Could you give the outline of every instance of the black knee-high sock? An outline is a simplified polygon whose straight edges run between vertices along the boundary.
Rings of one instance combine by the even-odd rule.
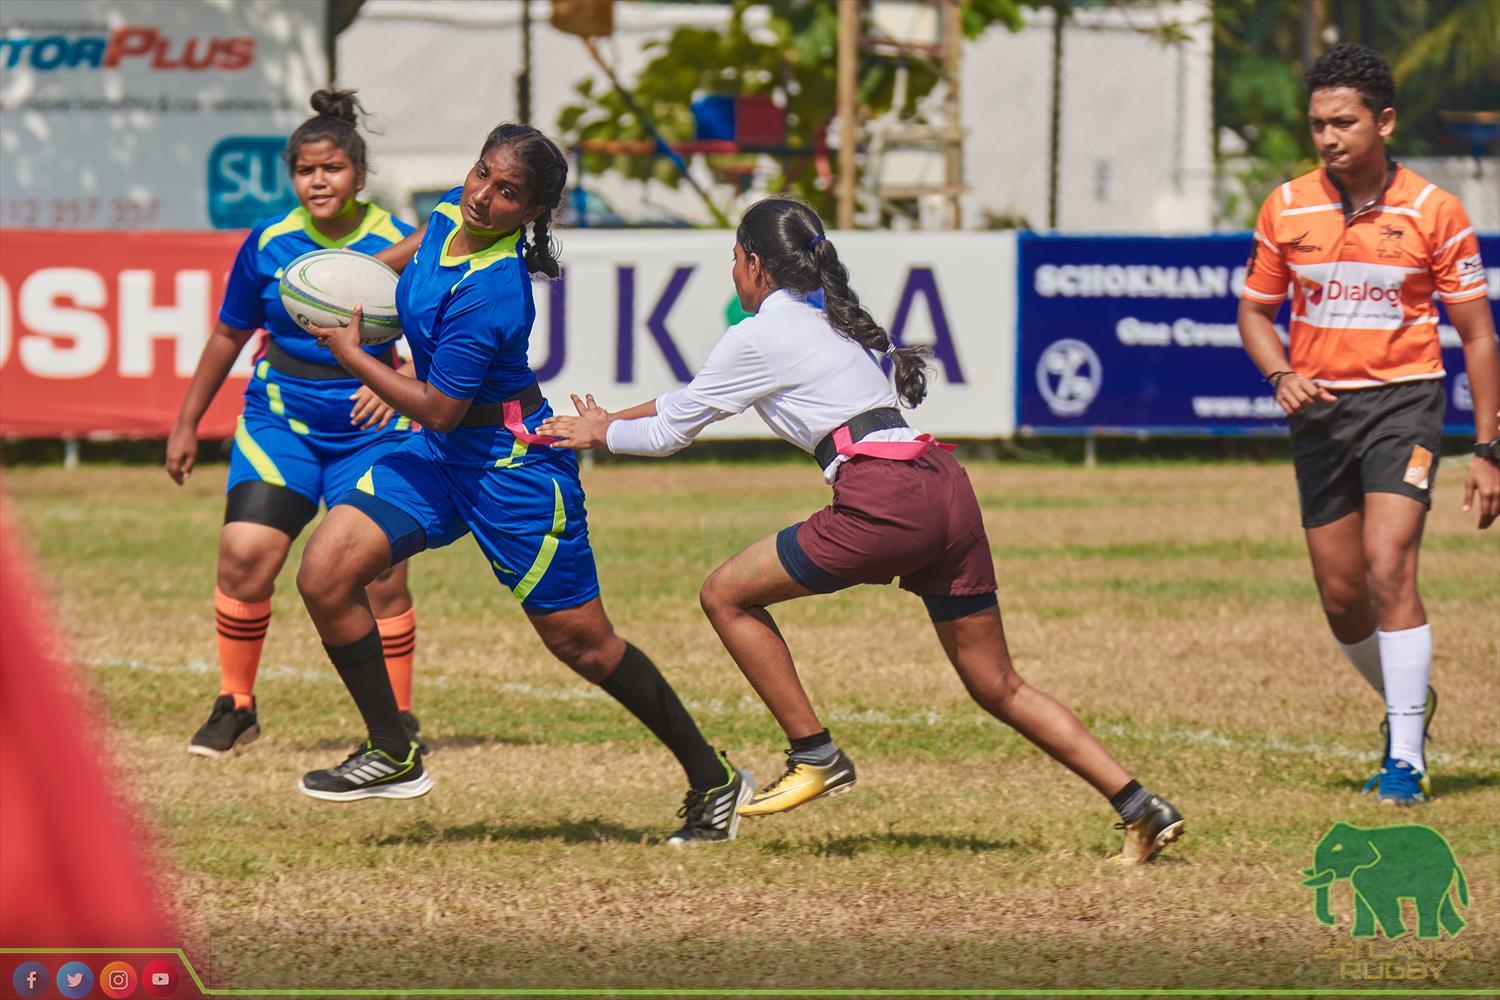
[[[374,746],[387,752],[398,760],[404,760],[409,750],[409,740],[401,723],[399,712],[387,673],[382,643],[378,628],[372,628],[369,634],[349,644],[336,646],[325,644],[325,649],[354,700],[367,726],[369,737]]]
[[[679,760],[693,789],[707,790],[724,784],[727,779],[726,770],[713,749],[703,738],[698,728],[670,685],[647,656],[628,642],[626,653],[612,674],[600,686],[644,723]]]

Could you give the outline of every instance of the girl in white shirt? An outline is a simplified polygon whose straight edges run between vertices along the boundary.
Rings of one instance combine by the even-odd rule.
[[[768,606],[863,583],[887,584],[899,576],[901,587],[923,598],[943,648],[973,698],[1111,799],[1126,831],[1123,861],[1142,863],[1183,833],[1184,821],[1174,806],[1137,783],[1068,709],[1021,679],[1012,666],[998,609],[995,576],[979,506],[967,475],[945,446],[906,424],[896,398],[914,408],[926,394],[924,348],[897,348],[848,287],[848,275],[814,210],[790,199],[767,199],[749,208],[737,229],[732,277],[741,305],[752,316],[729,329],[691,383],[628,410],[607,413],[591,397],[573,397],[579,416],[554,416],[539,429],[569,448],[607,447],[614,453],[665,456],[686,447],[707,425],[752,407],[776,434],[814,455],[834,493],[832,505],[742,551],[713,572],[699,593],[702,606],[729,653],[791,740],[786,773],[739,808],[741,816],[779,812],[853,787],[856,769],[818,720]],[[892,361],[893,379],[881,368],[884,358]],[[821,291],[822,310],[807,301]]]

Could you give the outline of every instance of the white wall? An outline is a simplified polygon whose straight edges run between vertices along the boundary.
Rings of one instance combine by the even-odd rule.
[[[1210,5],[1204,0],[1080,10],[1064,29],[1058,229],[1077,232],[1195,232],[1212,228],[1213,192]],[[970,187],[962,202],[966,227],[979,226],[985,212],[1024,217],[1037,230],[1047,227],[1052,69],[1053,12],[1041,10],[1028,13],[1026,27],[1017,33],[996,25],[965,49],[962,70],[962,118],[967,134],[964,181]],[[1151,34],[1169,23],[1187,34],[1187,41],[1166,45]]]
[[[1212,227],[1212,190],[1209,5],[1205,0],[1083,11],[1066,31],[1061,228],[1078,231],[1198,231]],[[468,168],[487,129],[516,115],[515,77],[520,67],[520,2],[472,3],[459,0],[370,0],[339,40],[339,75],[384,121],[385,134],[370,137],[374,162],[373,193],[404,200],[408,191],[456,184]],[[1046,225],[1051,77],[1051,11],[1039,11],[1018,34],[997,26],[965,47],[962,74],[963,124],[966,130],[964,226],[976,229],[985,210],[1023,215],[1039,228]],[[580,40],[548,26],[549,2],[533,0],[533,122],[549,132],[582,78],[606,85]],[[603,49],[623,80],[630,80],[652,56],[644,46],[680,25],[717,26],[728,20],[726,6],[616,3],[616,30]],[[626,216],[667,213],[702,223],[709,217],[689,189],[591,176],[588,182]],[[1164,22],[1178,23],[1191,38],[1183,45],[1163,45],[1146,33]],[[475,84],[477,66],[490,71]]]

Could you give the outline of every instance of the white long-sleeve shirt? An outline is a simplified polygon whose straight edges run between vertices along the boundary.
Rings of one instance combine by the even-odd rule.
[[[664,456],[685,448],[707,425],[753,407],[775,434],[811,454],[824,437],[859,413],[899,404],[878,356],[832,328],[822,312],[784,289],[768,295],[757,314],[729,328],[691,383],[657,397],[657,416],[611,422],[605,439],[612,453]],[[921,432],[909,427],[874,431],[866,440],[912,441]],[[840,455],[824,469],[825,481],[832,483],[844,458]]]

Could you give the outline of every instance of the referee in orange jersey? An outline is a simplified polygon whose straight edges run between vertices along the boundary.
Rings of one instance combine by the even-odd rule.
[[[1437,698],[1429,683],[1433,639],[1417,586],[1419,547],[1441,446],[1445,400],[1436,303],[1440,298],[1461,338],[1473,401],[1477,447],[1467,471],[1463,510],[1478,506],[1477,525],[1484,530],[1500,515],[1500,443],[1496,436],[1500,389],[1500,360],[1477,238],[1459,200],[1388,157],[1384,144],[1396,125],[1395,84],[1386,59],[1368,47],[1345,43],[1330,48],[1306,74],[1309,126],[1324,167],[1285,183],[1266,199],[1257,220],[1238,321],[1244,345],[1287,413],[1306,538],[1325,614],[1342,652],[1387,703],[1387,740],[1380,769],[1364,788],[1385,803],[1414,806],[1432,794],[1423,749]],[[1272,322],[1291,285],[1288,356]]]

